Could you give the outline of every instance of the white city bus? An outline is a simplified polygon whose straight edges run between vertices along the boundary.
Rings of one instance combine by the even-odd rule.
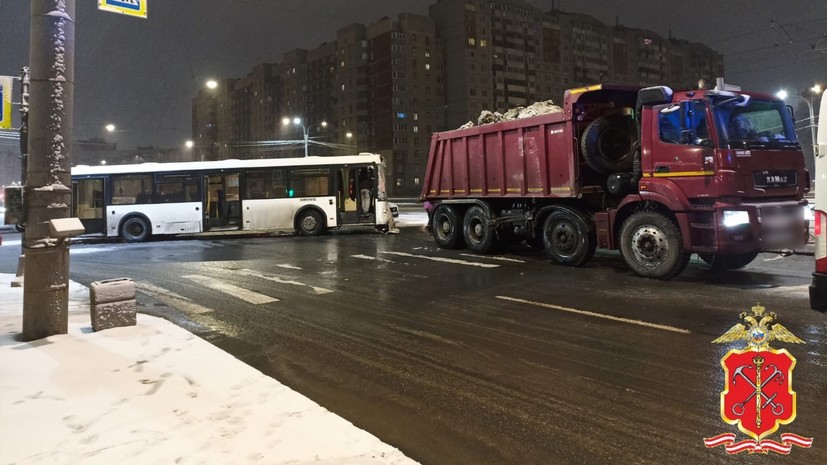
[[[814,180],[815,200],[814,217],[815,223],[814,227],[815,243],[815,269],[812,283],[810,287],[810,302],[812,308],[823,312],[827,310],[827,125],[819,119],[817,138],[818,154],[815,158],[815,171]],[[822,95],[819,117],[827,113],[827,95]],[[810,122],[815,125],[815,120]]]
[[[384,161],[380,155],[364,153],[351,156],[212,161],[208,162],[156,163],[96,166],[77,166],[72,169],[73,201],[74,215],[80,219],[89,234],[103,234],[110,237],[120,236],[127,242],[143,241],[151,236],[224,230],[294,230],[297,234],[312,236],[321,234],[328,229],[348,225],[374,226],[379,229],[388,227],[390,215],[385,187]]]

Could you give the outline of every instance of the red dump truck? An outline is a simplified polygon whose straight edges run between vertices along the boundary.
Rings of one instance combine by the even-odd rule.
[[[669,279],[684,271],[693,252],[716,270],[746,267],[761,251],[784,250],[807,242],[804,195],[811,185],[791,113],[781,100],[768,95],[742,91],[719,80],[714,89],[675,92],[664,86],[645,88],[604,84],[566,91],[560,112],[433,134],[421,199],[431,203],[431,229],[440,248],[466,248],[479,253],[493,252],[502,244],[523,242],[545,250],[560,265],[579,266],[587,262],[598,248],[621,251],[622,258],[636,274],[657,279]]]

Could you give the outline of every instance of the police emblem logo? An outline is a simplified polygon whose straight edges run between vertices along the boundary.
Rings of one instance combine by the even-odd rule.
[[[736,454],[741,452],[789,454],[793,446],[811,448],[813,439],[790,433],[780,434],[780,442],[766,438],[776,432],[783,425],[790,424],[796,417],[796,394],[792,389],[792,374],[797,360],[785,349],[772,349],[769,344],[774,341],[801,344],[805,343],[777,321],[777,315],[756,304],[752,309],[752,313],[743,312],[740,316],[742,322],[735,325],[712,343],[747,342],[744,349],[731,349],[721,360],[725,378],[725,387],[721,394],[720,415],[725,423],[737,426],[740,431],[751,438],[737,441],[735,433],[725,433],[703,440],[707,447],[723,446],[728,454]]]

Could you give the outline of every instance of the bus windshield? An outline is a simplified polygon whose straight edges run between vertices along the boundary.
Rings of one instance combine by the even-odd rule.
[[[779,101],[758,100],[750,99],[745,102],[730,98],[717,102],[713,100],[713,110],[717,132],[719,136],[719,144],[721,148],[735,148],[787,150],[800,150],[800,145],[795,134],[793,121],[786,107]]]

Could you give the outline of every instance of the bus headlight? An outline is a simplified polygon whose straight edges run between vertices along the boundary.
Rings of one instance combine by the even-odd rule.
[[[749,224],[750,220],[748,211],[738,210],[725,210],[723,213],[723,223],[725,227],[730,228],[746,224]]]

